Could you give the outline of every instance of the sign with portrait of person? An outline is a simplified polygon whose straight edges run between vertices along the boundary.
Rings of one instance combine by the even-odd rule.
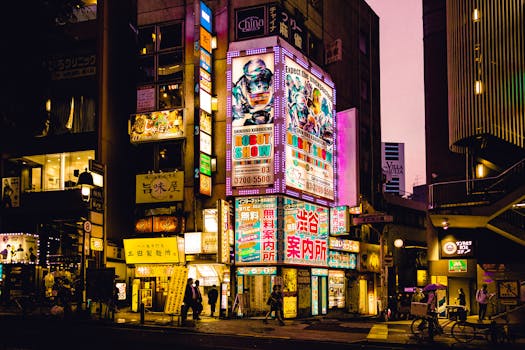
[[[12,208],[20,206],[20,177],[7,177],[2,179],[2,197],[1,201],[2,205],[2,208]]]

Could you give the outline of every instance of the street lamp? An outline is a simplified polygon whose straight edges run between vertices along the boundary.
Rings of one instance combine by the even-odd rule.
[[[403,247],[404,243],[402,239],[395,239],[394,241],[394,245],[396,248],[400,248]]]
[[[93,177],[91,173],[87,171],[87,168],[85,168],[85,171],[80,174],[78,178],[77,185],[81,187],[82,200],[88,202],[90,198],[91,189],[94,185]]]

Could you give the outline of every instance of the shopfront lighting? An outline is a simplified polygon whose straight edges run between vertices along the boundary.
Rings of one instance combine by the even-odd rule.
[[[85,171],[80,174],[78,178],[77,185],[81,187],[82,200],[88,202],[90,198],[91,188],[94,186],[93,177],[91,173],[87,171],[86,167]]]

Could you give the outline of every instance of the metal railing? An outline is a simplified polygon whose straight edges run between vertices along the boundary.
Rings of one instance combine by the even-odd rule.
[[[525,185],[525,159],[521,160],[497,176],[483,179],[479,179],[463,180],[439,183],[429,185],[429,209],[474,206],[487,205],[502,198],[507,194],[519,187]]]

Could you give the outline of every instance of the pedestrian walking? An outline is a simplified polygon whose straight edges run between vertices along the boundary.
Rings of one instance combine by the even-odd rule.
[[[273,290],[266,303],[270,306],[270,309],[265,316],[263,322],[268,324],[268,318],[272,312],[275,312],[275,317],[278,321],[281,326],[285,325],[283,318],[283,295],[280,289],[280,285],[274,285]]]
[[[478,322],[483,322],[484,319],[486,315],[488,302],[491,295],[488,293],[487,288],[487,284],[483,284],[481,289],[479,289],[476,293],[476,300],[478,303],[479,307],[478,318]]]
[[[218,298],[218,290],[216,289],[216,285],[213,285],[211,289],[209,290],[207,294],[208,296],[208,303],[210,306],[210,316],[213,317],[215,312],[217,300]]]
[[[187,318],[187,314],[189,309],[192,308],[193,311],[194,305],[194,299],[193,284],[193,280],[192,278],[188,278],[187,283],[185,289],[182,308],[181,312],[181,316],[183,323]]]
[[[202,302],[202,297],[199,286],[200,286],[200,281],[195,279],[194,292],[195,297],[194,302],[193,315],[193,319],[197,320],[201,320],[200,315],[203,309]]]

